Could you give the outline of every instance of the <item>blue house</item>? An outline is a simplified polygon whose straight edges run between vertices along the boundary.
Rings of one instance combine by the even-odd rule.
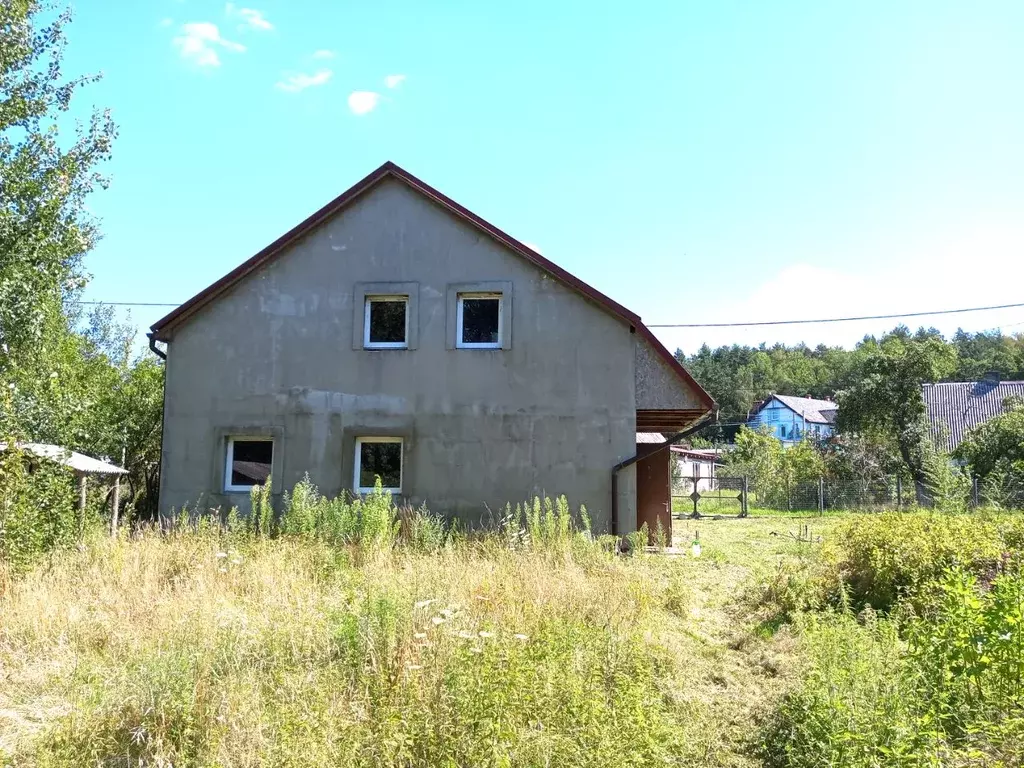
[[[792,444],[800,441],[806,435],[814,439],[825,439],[833,434],[838,407],[834,401],[782,395],[772,395],[757,408],[748,420],[748,425],[751,429],[768,428],[775,437],[784,443]]]

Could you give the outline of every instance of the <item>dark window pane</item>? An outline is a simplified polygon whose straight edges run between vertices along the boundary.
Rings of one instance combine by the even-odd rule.
[[[234,486],[249,486],[265,484],[271,472],[272,463],[273,445],[272,441],[266,440],[236,440],[233,443],[232,463],[230,484]]]
[[[406,301],[370,301],[370,318],[369,339],[370,343],[404,343],[406,339]]]
[[[402,444],[398,442],[360,442],[360,466],[359,483],[361,488],[372,488],[375,483],[376,477],[380,475],[383,488],[401,488],[401,458]]]
[[[462,300],[463,312],[462,343],[488,343],[497,344],[499,335],[499,308],[500,298],[466,298]]]

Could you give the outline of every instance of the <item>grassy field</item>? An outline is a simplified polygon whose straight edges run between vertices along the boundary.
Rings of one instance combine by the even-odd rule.
[[[0,765],[21,766],[478,766],[754,766],[1021,765],[1024,694],[1024,583],[1010,566],[1023,549],[1024,527],[1015,515],[946,517],[924,514],[676,521],[674,549],[624,558],[557,522],[525,539],[494,535],[412,546],[377,537],[356,545],[326,545],[311,535],[315,517],[295,518],[294,533],[272,539],[210,528],[116,540],[94,537],[75,550],[56,553],[25,575],[0,574]],[[892,620],[860,608],[867,600],[894,613]],[[699,534],[703,552],[695,559],[689,545]]]
[[[0,586],[0,756],[15,765],[383,765],[648,765],[651,761],[708,765],[753,765],[749,747],[759,716],[769,709],[795,671],[795,642],[785,631],[768,635],[744,590],[780,559],[798,559],[809,546],[788,538],[799,525],[779,520],[700,521],[702,557],[654,555],[620,559],[592,546],[581,551],[510,550],[493,542],[460,542],[435,553],[330,548],[312,541],[234,539],[212,532],[111,541],[98,538]],[[682,522],[676,536],[688,548],[694,525]],[[815,535],[828,527],[814,521]]]

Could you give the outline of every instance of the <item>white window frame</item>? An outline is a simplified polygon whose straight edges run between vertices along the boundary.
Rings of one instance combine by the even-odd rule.
[[[366,494],[374,491],[374,486],[364,487],[360,486],[361,463],[361,448],[364,443],[398,443],[400,450],[400,482],[398,487],[384,487],[383,491],[400,496],[402,492],[402,484],[404,480],[404,439],[400,437],[362,436],[356,438],[355,443],[353,490],[358,494]]]
[[[240,492],[249,493],[253,485],[235,485],[231,483],[234,448],[235,441],[252,442],[270,442],[272,447],[271,470],[271,477],[273,473],[274,450],[274,439],[270,436],[255,435],[251,436],[245,435],[228,436],[225,453],[224,492]]]
[[[408,349],[409,341],[409,296],[403,294],[399,295],[366,295],[364,302],[364,324],[363,347],[367,349]],[[405,315],[404,338],[403,342],[371,342],[370,337],[371,306],[372,302],[400,302],[404,304]]]
[[[465,349],[501,349],[503,345],[503,329],[504,295],[500,292],[467,292],[457,294],[456,323],[456,348]],[[498,333],[496,342],[463,342],[463,303],[465,299],[498,299]]]

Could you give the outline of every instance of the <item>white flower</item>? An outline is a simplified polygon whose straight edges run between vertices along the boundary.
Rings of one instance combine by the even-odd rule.
[[[493,633],[486,631],[480,631],[478,634],[480,638],[489,638],[493,637]]]
[[[227,553],[223,552],[219,552],[217,553],[216,554],[216,558],[219,559],[227,558]]]
[[[427,637],[426,633],[421,632],[417,632],[413,635],[414,639],[424,639]]]
[[[526,641],[530,638],[527,635],[518,633],[513,636],[513,637],[518,640],[522,641]]]
[[[444,623],[446,620],[445,618],[438,616],[434,616],[436,617],[432,617],[431,622],[436,626]]]
[[[410,664],[408,666],[407,664],[407,669],[412,670],[418,670],[422,669],[422,665]]]
[[[476,654],[480,654],[483,652],[481,648],[476,647],[472,647],[471,649],[470,647],[470,652]]]
[[[222,566],[222,567],[219,568],[219,572],[223,573],[227,573],[227,568]]]
[[[427,607],[437,600],[434,599],[430,599],[426,600],[420,601],[414,604],[414,609],[422,609]]]
[[[475,635],[473,633],[463,630],[458,633],[458,637],[462,639],[475,639]]]

